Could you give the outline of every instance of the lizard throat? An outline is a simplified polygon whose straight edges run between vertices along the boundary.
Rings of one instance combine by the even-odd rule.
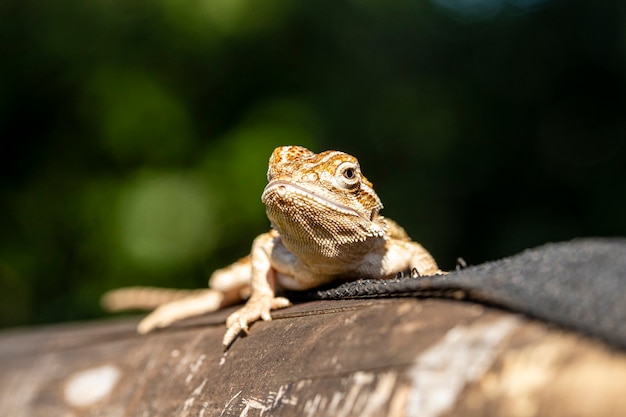
[[[321,205],[331,210],[347,215],[360,217],[360,214],[355,210],[327,199],[301,186],[285,181],[271,181],[266,187],[262,195],[262,201],[266,206],[275,205],[278,199],[291,200],[295,202],[304,200]]]

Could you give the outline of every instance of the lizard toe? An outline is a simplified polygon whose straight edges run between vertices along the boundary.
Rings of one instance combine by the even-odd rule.
[[[140,334],[145,334],[149,333],[158,328],[168,327],[172,322],[156,311],[143,318],[140,322],[137,327],[137,332]]]
[[[248,303],[230,315],[226,321],[227,331],[224,337],[223,344],[226,349],[232,342],[242,331],[247,333],[249,325],[259,320],[272,321],[271,310],[287,307],[291,304],[287,298],[281,297],[268,297],[248,300]]]

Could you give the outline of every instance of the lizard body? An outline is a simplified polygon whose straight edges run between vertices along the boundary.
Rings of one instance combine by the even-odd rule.
[[[286,307],[290,304],[288,299],[276,296],[277,289],[306,290],[336,281],[360,278],[388,278],[408,269],[416,268],[422,276],[441,273],[434,259],[421,245],[412,241],[400,226],[379,214],[383,206],[372,185],[362,173],[357,158],[339,151],[327,151],[317,154],[300,146],[285,146],[275,149],[269,160],[268,179],[262,198],[272,229],[254,239],[250,255],[225,268],[215,271],[209,281],[210,288],[189,294],[180,299],[161,305],[140,323],[138,329],[141,334],[158,327],[165,327],[178,320],[218,309],[236,302],[250,294],[246,304],[229,316],[226,323],[227,329],[223,342],[226,349],[241,331],[247,332],[249,324],[260,319],[271,320],[270,310]],[[166,293],[147,289],[121,289],[106,294],[102,302],[112,310],[150,305],[150,298],[167,299]],[[142,292],[147,300],[135,301]],[[154,300],[154,307],[161,303]]]

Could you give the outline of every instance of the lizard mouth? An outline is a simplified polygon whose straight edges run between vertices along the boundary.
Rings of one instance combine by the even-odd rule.
[[[359,213],[353,209],[340,204],[338,204],[304,187],[282,180],[277,180],[271,182],[266,186],[262,195],[262,200],[266,205],[273,200],[271,196],[275,195],[282,199],[291,201],[297,203],[298,199],[304,200],[308,202],[315,202],[334,211],[340,212],[348,215],[359,216]]]

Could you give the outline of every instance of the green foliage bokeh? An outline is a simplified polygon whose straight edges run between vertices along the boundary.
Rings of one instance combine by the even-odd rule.
[[[11,0],[0,5],[0,131],[4,144],[0,159],[0,327],[101,317],[98,300],[103,291],[125,285],[204,286],[211,271],[246,254],[253,237],[269,228],[260,199],[269,155],[275,146],[298,143],[317,151],[336,148],[356,155],[386,206],[384,214],[397,220],[436,256],[443,268],[453,268],[458,255],[475,264],[547,242],[585,236],[624,236],[626,227],[626,7],[615,1],[505,0],[324,1],[177,0],[19,2]]]

